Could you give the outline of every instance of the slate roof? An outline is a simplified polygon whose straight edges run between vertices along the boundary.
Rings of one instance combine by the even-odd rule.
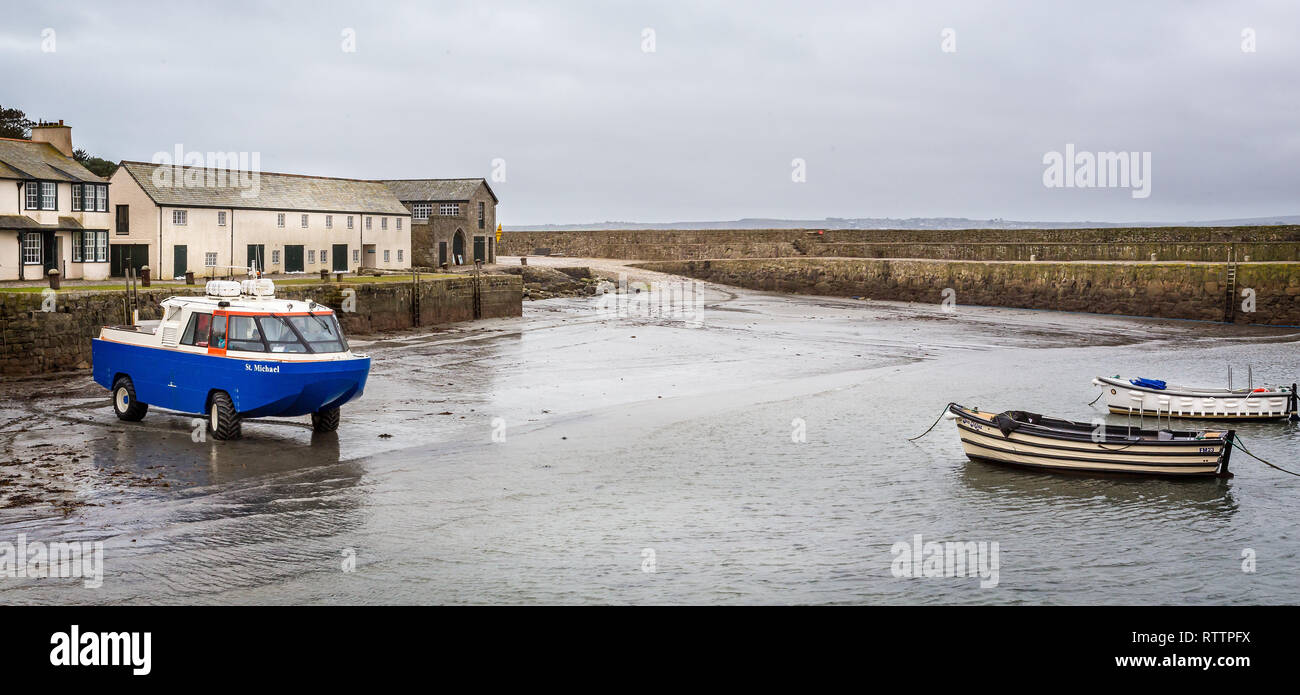
[[[479,185],[485,185],[494,202],[500,202],[484,178],[465,178],[463,179],[423,179],[383,180],[382,182],[390,188],[398,199],[405,202],[437,202],[468,201]]]
[[[65,156],[51,144],[18,139],[0,138],[0,178],[15,179],[36,179],[69,182],[102,183],[108,181],[94,174],[73,159]]]
[[[259,172],[258,192],[254,198],[241,195],[248,189],[239,186],[238,173],[198,168],[202,171],[189,174],[195,178],[212,170],[215,180],[222,185],[187,186],[179,185],[156,185],[153,171],[165,165],[124,160],[121,165],[139,184],[150,198],[158,205],[176,207],[218,207],[296,211],[350,212],[383,214],[408,215],[409,211],[383,182],[265,172]],[[182,177],[190,170],[182,167],[180,173]],[[229,177],[216,177],[216,173],[229,174]]]
[[[43,225],[24,215],[0,215],[0,229],[7,230],[34,231],[77,231],[85,229],[82,224],[73,217],[65,216],[59,216],[59,224],[49,225]]]

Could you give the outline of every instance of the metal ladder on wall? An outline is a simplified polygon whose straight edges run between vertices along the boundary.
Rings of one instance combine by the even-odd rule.
[[[1230,244],[1226,272],[1226,301],[1224,311],[1224,322],[1231,323],[1235,321],[1235,316],[1237,285],[1237,272],[1238,272],[1234,245]]]
[[[413,327],[419,327],[421,323],[420,289],[420,272],[412,270],[412,297],[411,306]]]

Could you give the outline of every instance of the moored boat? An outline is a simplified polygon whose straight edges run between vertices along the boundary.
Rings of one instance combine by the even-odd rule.
[[[1125,379],[1118,377],[1096,377],[1092,383],[1103,388],[1103,394],[1110,412],[1141,417],[1151,416],[1177,418],[1243,420],[1285,419],[1297,413],[1296,385],[1239,389],[1180,386],[1150,379]]]
[[[984,412],[950,403],[944,416],[955,421],[964,451],[970,459],[1052,470],[1091,473],[1115,473],[1183,477],[1209,476],[1230,477],[1228,466],[1235,435],[1233,430],[1188,431],[1148,430],[1121,426],[1060,420],[1022,411]]]
[[[151,405],[179,412],[206,415],[208,432],[216,439],[240,438],[243,418],[311,415],[313,429],[321,433],[337,429],[342,405],[362,395],[370,367],[369,357],[351,352],[332,309],[307,300],[274,299],[274,285],[269,279],[238,281],[210,281],[203,297],[170,297],[161,303],[163,318],[131,325],[102,327],[100,337],[92,341],[93,379],[111,391],[115,414],[124,421],[142,420]]]

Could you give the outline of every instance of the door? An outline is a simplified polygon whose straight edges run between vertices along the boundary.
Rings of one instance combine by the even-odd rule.
[[[265,244],[247,244],[247,264],[248,268],[263,272],[266,270],[265,255]]]
[[[348,263],[347,255],[348,249],[347,244],[334,244],[332,247],[333,263],[333,271],[346,271]]]
[[[110,249],[110,275],[117,277],[124,276],[127,268],[132,268],[138,273],[141,267],[148,263],[148,244],[111,244]]]
[[[481,236],[476,236],[474,239],[474,262],[486,262],[486,238]]]
[[[175,245],[174,251],[173,277],[183,276],[187,271],[187,245]],[[157,278],[161,280],[164,278]]]
[[[305,270],[304,259],[304,245],[285,245],[285,272],[301,272]]]
[[[453,246],[452,250],[453,256],[453,262],[458,265],[462,264],[464,260],[465,250],[465,242],[463,233],[458,230],[453,237]]]
[[[447,242],[441,240],[438,245],[438,265],[442,266],[447,264],[447,255],[448,251],[447,246]]]
[[[116,216],[115,235],[125,235],[129,234],[129,206],[120,204],[116,206]]]

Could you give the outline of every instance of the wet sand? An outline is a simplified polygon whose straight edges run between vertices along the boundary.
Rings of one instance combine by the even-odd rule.
[[[246,422],[242,442],[193,441],[194,418],[152,410],[142,423],[118,423],[103,391],[82,374],[5,384],[0,430],[0,540],[104,540],[105,585],[92,590],[72,581],[0,578],[0,603],[706,603],[1199,603],[1296,601],[1295,480],[1237,455],[1232,481],[1102,480],[1031,473],[966,461],[948,422],[912,444],[950,399],[989,409],[1023,408],[1086,421],[1094,415],[1092,375],[1122,373],[1219,384],[1230,361],[1241,376],[1253,364],[1257,381],[1292,382],[1297,372],[1295,330],[970,307],[959,308],[768,294],[706,285],[699,321],[602,313],[596,297],[527,302],[523,316],[352,343],[376,359],[366,396],[346,409],[337,435],[313,435],[305,419]],[[966,579],[899,579],[890,575],[890,546],[918,533],[937,540],[998,541],[1002,548],[1000,585],[990,590]],[[1243,424],[1240,430],[1253,451],[1283,465],[1296,462],[1300,435],[1293,424]],[[529,258],[530,264],[582,265],[617,274],[618,262]],[[1242,549],[1258,553],[1258,572],[1240,571]],[[791,442],[794,418],[805,421],[807,442]],[[643,572],[646,549],[653,551],[655,572]],[[640,270],[635,280],[668,280]]]

